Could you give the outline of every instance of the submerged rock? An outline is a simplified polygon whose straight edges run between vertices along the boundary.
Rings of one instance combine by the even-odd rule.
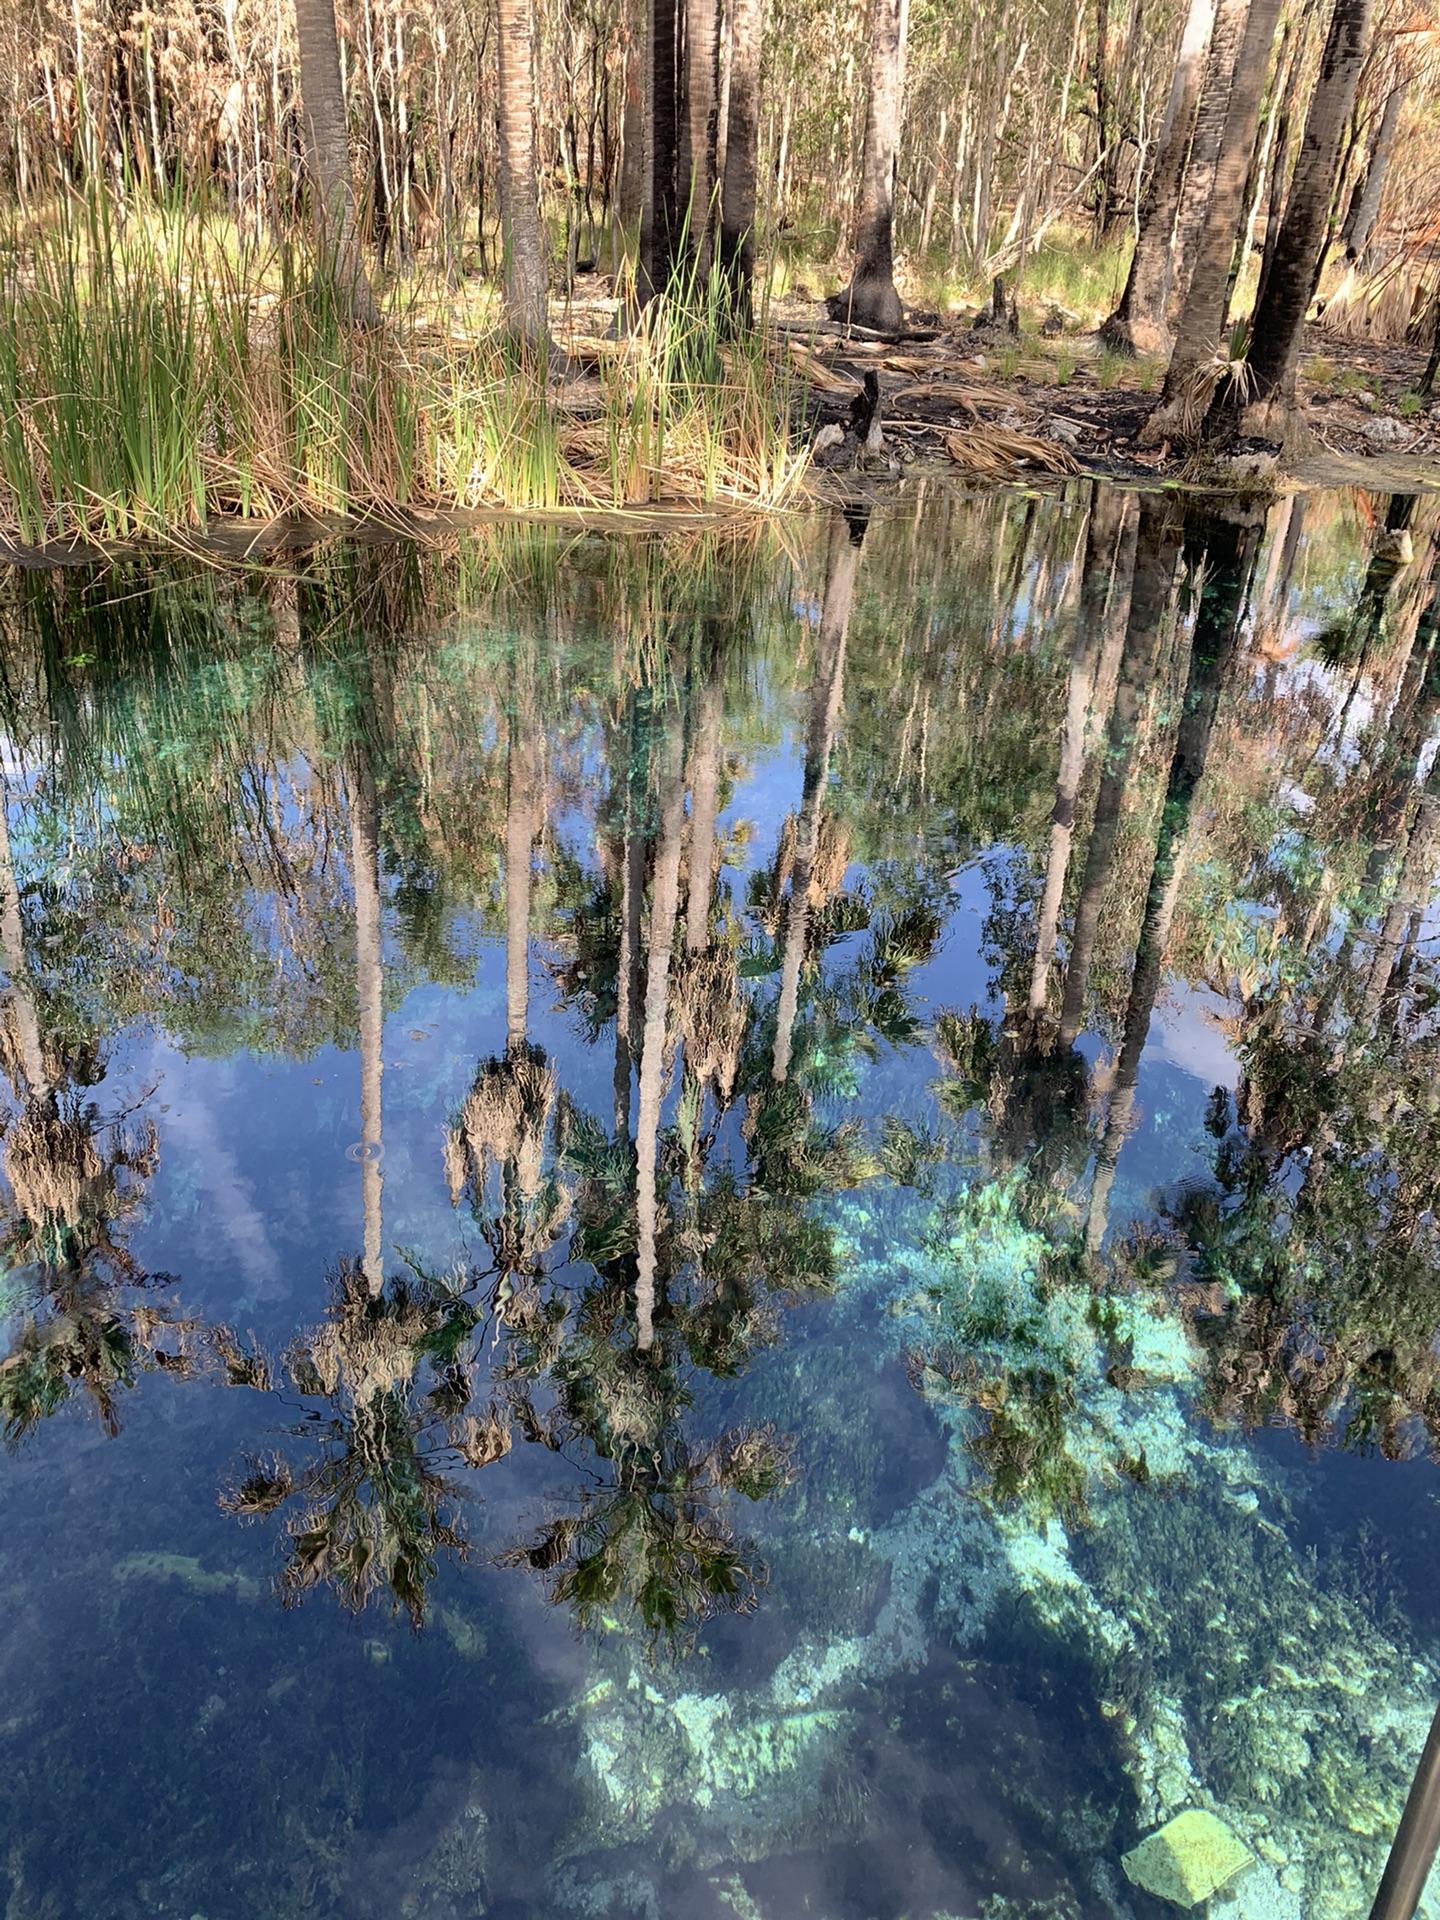
[[[1122,1857],[1123,1870],[1132,1883],[1179,1906],[1192,1909],[1235,1880],[1255,1860],[1251,1852],[1221,1820],[1204,1809],[1190,1809],[1176,1816]]]

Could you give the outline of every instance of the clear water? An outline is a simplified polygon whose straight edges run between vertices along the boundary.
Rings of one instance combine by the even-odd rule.
[[[174,567],[11,577],[3,595],[4,1275],[0,1290],[0,1873],[7,1920],[382,1920],[565,1915],[964,1920],[1174,1913],[1125,1875],[1121,1855],[1184,1808],[1216,1813],[1255,1857],[1208,1911],[1260,1920],[1336,1920],[1365,1911],[1440,1687],[1437,1033],[1437,502],[1310,496],[1258,518],[1104,490],[972,497],[930,485],[859,521],[621,541],[508,529],[433,548],[334,548],[264,574]]]

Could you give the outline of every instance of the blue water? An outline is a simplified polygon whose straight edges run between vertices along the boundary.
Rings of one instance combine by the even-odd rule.
[[[0,1876],[8,1920],[622,1916],[997,1920],[1176,1913],[1136,1845],[1186,1810],[1222,1821],[1250,1858],[1204,1910],[1245,1920],[1334,1920],[1366,1910],[1440,1689],[1435,1098],[1440,574],[1435,503],[1317,495],[1261,513],[1092,488],[971,498],[928,482],[857,523],[610,540],[507,528],[436,547],[307,550],[266,572],[124,565],[5,582],[1,1351]]]

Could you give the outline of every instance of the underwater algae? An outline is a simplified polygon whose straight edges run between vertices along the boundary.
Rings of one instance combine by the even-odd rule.
[[[866,1816],[862,1807],[839,1814],[829,1800],[848,1771],[861,1701],[891,1675],[921,1670],[938,1639],[961,1654],[1079,1667],[1111,1732],[1126,1798],[1031,1795],[1029,1809],[1075,1868],[1084,1911],[1126,1914],[1122,1855],[1161,1893],[1142,1836],[1159,1825],[1172,1860],[1171,1887],[1193,1890],[1205,1877],[1190,1840],[1233,1834],[1232,1866],[1190,1901],[1227,1920],[1345,1920],[1368,1905],[1440,1684],[1432,1665],[1324,1577],[1296,1540],[1304,1479],[1284,1473],[1251,1442],[1210,1432],[1193,1415],[1201,1365],[1175,1294],[1162,1284],[1097,1291],[1074,1280],[1018,1212],[1016,1183],[976,1181],[941,1205],[874,1190],[833,1203],[844,1280],[834,1304],[849,1383],[908,1352],[920,1392],[949,1437],[941,1470],[884,1523],[852,1530],[889,1573],[869,1631],[799,1637],[764,1682],[698,1692],[693,1668],[647,1670],[599,1655],[608,1670],[574,1706],[585,1811],[561,1852],[550,1886],[562,1908],[600,1912],[597,1872],[610,1851],[649,1832],[698,1869],[765,1858]],[[1003,1497],[976,1442],[988,1420],[975,1386],[1039,1369],[1059,1384],[1057,1435],[1077,1498],[1047,1511],[1019,1491]],[[777,1368],[759,1411],[801,1428],[805,1409],[782,1398],[795,1373]],[[803,1541],[854,1524],[850,1508],[809,1506]],[[933,1363],[941,1343],[964,1339],[979,1370],[960,1374]],[[784,1503],[768,1519],[767,1549],[782,1580],[787,1526]],[[997,1895],[984,1911],[1007,1920],[1025,1908]],[[1440,1893],[1428,1894],[1420,1912],[1440,1916]]]

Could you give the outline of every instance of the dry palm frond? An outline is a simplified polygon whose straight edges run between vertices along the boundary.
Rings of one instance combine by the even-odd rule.
[[[847,824],[837,816],[825,813],[820,819],[817,830],[808,894],[812,909],[820,910],[841,890],[850,861],[850,836]]]
[[[533,1199],[540,1189],[546,1133],[556,1094],[556,1075],[539,1048],[525,1048],[503,1058],[484,1061],[455,1126],[446,1134],[445,1165],[453,1203],[457,1204],[468,1185],[478,1198],[491,1164],[513,1168],[517,1188],[522,1198]]]
[[[1034,418],[1039,410],[1014,394],[992,388],[970,384],[960,385],[950,380],[941,379],[912,384],[897,390],[891,397],[892,405],[904,400],[935,399],[962,408],[978,421],[983,409],[997,410],[1023,418]]]
[[[492,1406],[483,1419],[468,1418],[456,1432],[455,1446],[468,1466],[478,1468],[491,1464],[508,1453],[513,1445],[509,1422],[503,1419]]]
[[[985,478],[1004,478],[1025,470],[1071,475],[1079,471],[1078,463],[1065,448],[1022,432],[978,422],[974,426],[958,431],[946,431],[942,436],[946,449],[954,463],[966,471]]]
[[[793,340],[787,343],[786,350],[797,371],[811,387],[823,392],[851,395],[859,391],[860,384],[854,377],[837,374],[824,363],[813,350]]]
[[[688,1066],[701,1082],[713,1081],[721,1101],[729,1101],[737,1074],[747,1018],[747,1004],[738,989],[738,976],[734,954],[722,948],[688,957],[678,983],[678,1020]]]

